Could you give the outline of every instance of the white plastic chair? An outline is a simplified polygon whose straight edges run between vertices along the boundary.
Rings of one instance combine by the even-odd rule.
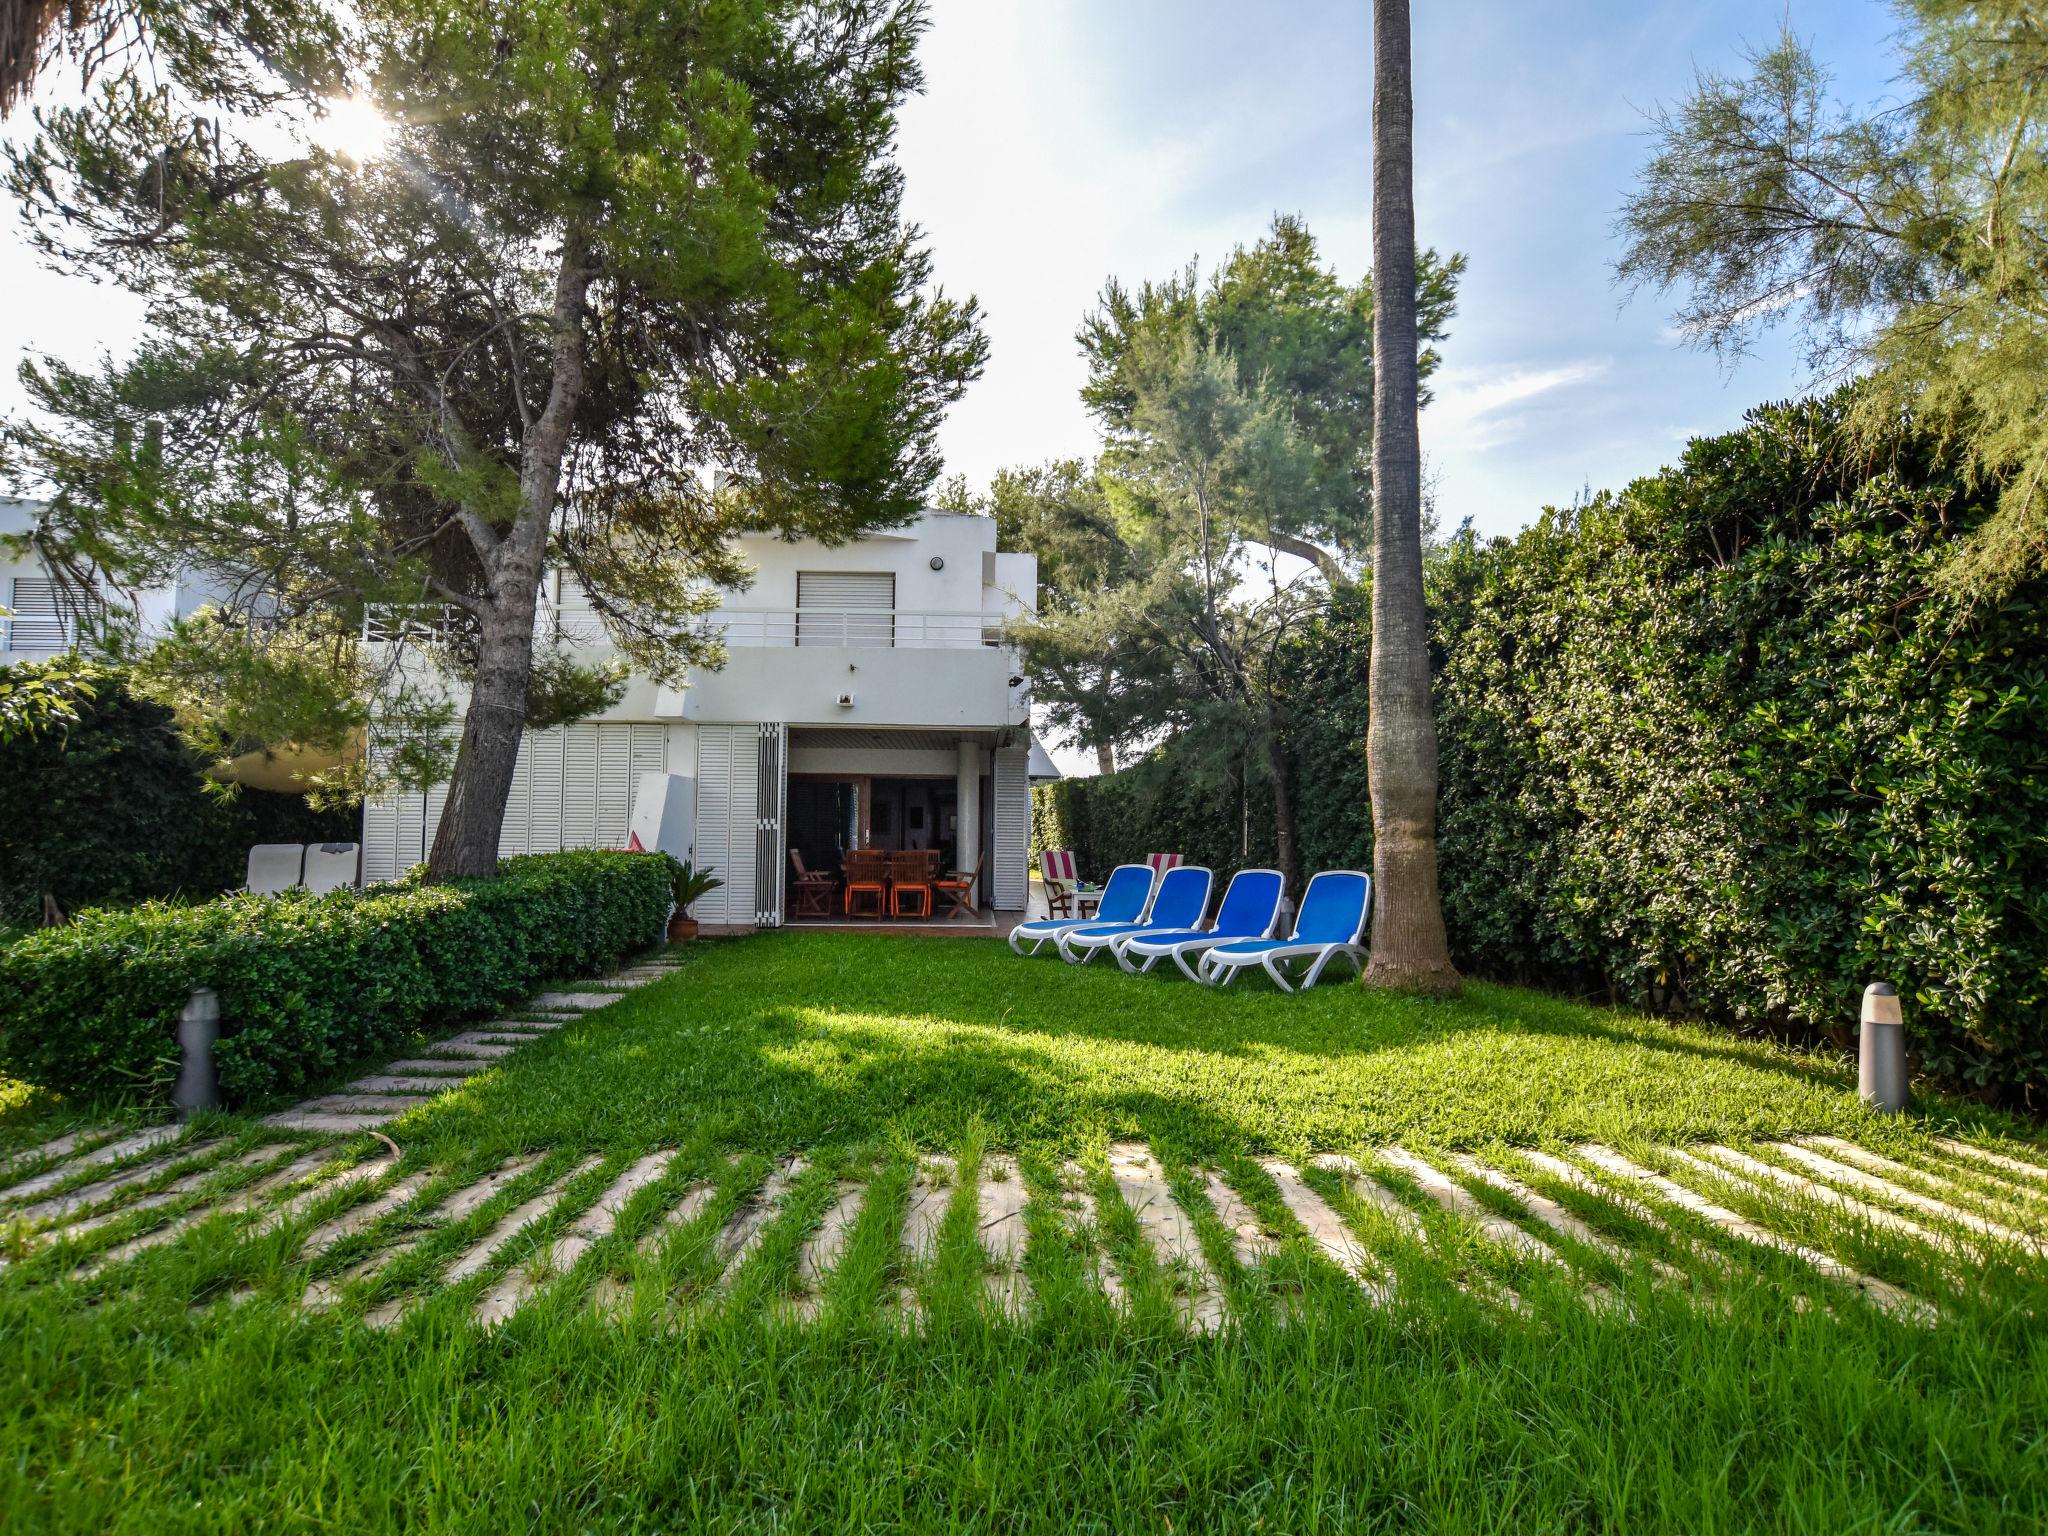
[[[278,894],[300,885],[305,862],[306,846],[298,844],[265,844],[252,847],[248,857],[245,889],[252,894]]]
[[[306,846],[303,883],[309,891],[317,895],[356,884],[360,852],[359,844],[352,842],[329,842]]]

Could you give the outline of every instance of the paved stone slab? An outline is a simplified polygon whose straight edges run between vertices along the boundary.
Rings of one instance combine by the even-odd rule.
[[[99,1215],[65,1222],[34,1236],[38,1243],[74,1242],[136,1214],[172,1204],[228,1171],[277,1162],[291,1149],[275,1144],[253,1149],[223,1163],[215,1164],[180,1178],[161,1190],[129,1200],[112,1210]]]
[[[242,1190],[213,1203],[197,1206],[164,1226],[140,1235],[108,1251],[77,1271],[76,1278],[89,1279],[148,1250],[172,1243],[200,1224],[222,1216],[240,1216],[267,1204],[274,1195],[313,1176],[332,1161],[332,1151],[324,1148],[309,1153]]]
[[[1559,1267],[1568,1267],[1556,1250],[1513,1222],[1486,1207],[1461,1186],[1421,1158],[1397,1146],[1385,1149],[1380,1156],[1415,1182],[1427,1196],[1447,1210],[1480,1229],[1488,1239],[1523,1256]]]
[[[216,1137],[186,1144],[174,1155],[151,1161],[139,1167],[39,1201],[15,1213],[22,1220],[41,1221],[63,1216],[102,1202],[135,1185],[151,1181],[217,1147],[220,1143]]]
[[[1262,1263],[1277,1250],[1277,1243],[1266,1230],[1264,1224],[1236,1191],[1212,1170],[1203,1170],[1202,1176],[1206,1195],[1218,1219],[1230,1234],[1234,1260],[1242,1267],[1253,1268]]]
[[[342,1092],[354,1094],[399,1094],[419,1096],[429,1096],[457,1089],[465,1085],[467,1076],[433,1076],[380,1074],[359,1079],[345,1086]]]
[[[106,1127],[91,1127],[69,1133],[11,1155],[0,1163],[0,1179],[9,1178],[14,1170],[47,1162],[64,1156],[83,1144],[112,1134]]]
[[[462,1080],[488,1069],[490,1063],[483,1061],[466,1061],[451,1057],[437,1058],[403,1058],[389,1063],[384,1070],[386,1074],[420,1076],[441,1076],[447,1078],[451,1085],[459,1085]]]
[[[1932,1308],[1895,1288],[1853,1269],[1830,1254],[1798,1244],[1717,1204],[1673,1180],[1638,1166],[1609,1149],[1593,1143],[1575,1148],[1578,1155],[1604,1172],[1650,1187],[1667,1201],[1741,1240],[1800,1259],[1828,1279],[1860,1291],[1880,1308],[1931,1324],[1936,1319]]]
[[[1261,1159],[1260,1166],[1277,1186],[1283,1203],[1319,1251],[1355,1282],[1374,1301],[1383,1305],[1392,1298],[1395,1287],[1393,1276],[1352,1231],[1335,1209],[1309,1186],[1294,1166],[1280,1159]]]
[[[631,1164],[591,1207],[532,1262],[515,1268],[502,1277],[478,1302],[475,1316],[487,1328],[509,1319],[543,1284],[572,1270],[589,1249],[612,1232],[621,1213],[636,1194],[660,1180],[676,1154],[671,1151],[658,1151]]]
[[[928,1259],[936,1247],[938,1236],[952,1198],[956,1166],[952,1157],[920,1156],[912,1184],[900,1241],[904,1253],[912,1259]]]
[[[332,1309],[350,1287],[381,1272],[397,1259],[418,1247],[435,1229],[466,1219],[510,1183],[539,1163],[539,1155],[528,1155],[501,1166],[485,1177],[442,1198],[435,1208],[421,1214],[422,1229],[382,1248],[337,1275],[311,1283],[302,1295],[301,1306],[310,1312]]]
[[[2027,1214],[2016,1199],[2007,1200],[1910,1165],[1900,1163],[1834,1137],[1816,1136],[1775,1144],[1782,1153],[1839,1182],[1885,1194],[1886,1198],[2038,1251],[2040,1239],[2000,1224],[1948,1201],[1965,1199],[2026,1220]],[[1902,1181],[1919,1181],[1946,1192],[1947,1200],[1930,1196]]]
[[[1946,1150],[2034,1183],[2048,1183],[2048,1167],[1983,1148],[1952,1138],[1941,1138],[1938,1144]]]
[[[67,1160],[57,1166],[0,1191],[0,1204],[26,1200],[67,1182],[86,1170],[112,1163],[156,1149],[179,1138],[183,1133],[183,1126],[171,1124],[151,1128],[119,1139]]]
[[[1202,1332],[1214,1331],[1221,1323],[1225,1312],[1214,1274],[1201,1247],[1195,1227],[1171,1196],[1162,1167],[1142,1143],[1117,1143],[1109,1148],[1110,1172],[1120,1195],[1137,1220],[1141,1235],[1164,1270],[1172,1277],[1182,1321]]]
[[[379,1129],[396,1116],[392,1113],[343,1114],[336,1112],[302,1111],[294,1109],[267,1117],[263,1123],[276,1128],[328,1135],[344,1135]]]
[[[1313,1159],[1313,1166],[1337,1173],[1350,1193],[1381,1216],[1412,1242],[1432,1253],[1438,1250],[1425,1223],[1388,1187],[1368,1174],[1352,1157],[1340,1154],[1322,1154]],[[1526,1303],[1512,1288],[1490,1276],[1479,1279],[1478,1287],[1485,1299],[1517,1312],[1527,1312]],[[1471,1292],[1474,1287],[1453,1276],[1453,1284],[1463,1291]]]
[[[1028,1240],[1026,1216],[1028,1193],[1014,1158],[989,1154],[981,1160],[977,1216],[977,1238],[992,1269],[984,1278],[989,1301],[1004,1315],[1021,1318],[1029,1310],[1032,1292],[1022,1268]]]
[[[1451,1161],[1464,1173],[1509,1196],[1546,1228],[1601,1254],[1623,1267],[1646,1261],[1658,1278],[1667,1282],[1684,1283],[1684,1274],[1652,1256],[1647,1260],[1599,1232],[1562,1205],[1506,1174],[1467,1155],[1459,1155]]]
[[[620,1000],[626,994],[616,991],[601,992],[551,992],[540,994],[530,1004],[533,1008],[581,1012],[602,1008]]]
[[[478,1029],[461,1033],[433,1043],[431,1049],[438,1050],[483,1045],[501,1045],[513,1049],[530,1042],[528,1037],[519,1033],[488,1029]]]
[[[803,1157],[792,1157],[777,1165],[754,1196],[742,1206],[720,1236],[717,1247],[720,1260],[719,1290],[726,1290],[758,1247],[771,1221],[779,1213],[782,1201],[790,1186],[809,1166]]]
[[[853,1181],[840,1181],[836,1188],[834,1203],[827,1209],[818,1227],[804,1243],[798,1258],[798,1281],[803,1291],[794,1304],[795,1313],[807,1319],[816,1317],[822,1309],[824,1284],[836,1268],[865,1202],[866,1186]]]
[[[387,1151],[366,1159],[294,1196],[265,1214],[252,1230],[260,1236],[298,1219],[308,1210],[341,1190],[381,1180],[396,1166],[398,1159]]]
[[[1748,1177],[1752,1183],[1776,1185],[1819,1204],[1838,1210],[1871,1225],[1896,1231],[1942,1249],[1974,1258],[1980,1253],[1972,1244],[1946,1233],[1935,1233],[1896,1213],[1869,1204],[1806,1175],[1783,1168],[1719,1143],[1704,1148],[1714,1161],[1706,1165],[1683,1151],[1672,1154],[1692,1166],[1733,1167]]]
[[[429,1049],[447,1059],[465,1059],[479,1061],[494,1061],[510,1055],[518,1048],[514,1045],[461,1042],[454,1040],[437,1043]]]
[[[343,1092],[302,1102],[296,1109],[310,1114],[377,1115],[395,1116],[420,1107],[423,1101],[420,1095],[359,1094]]]
[[[1077,1162],[1069,1162],[1062,1167],[1062,1198],[1069,1215],[1068,1225],[1085,1244],[1094,1281],[1114,1309],[1120,1312],[1128,1310],[1128,1299],[1120,1276],[1102,1241],[1094,1194],[1086,1171]]]
[[[424,1170],[399,1181],[373,1199],[353,1207],[311,1231],[299,1246],[299,1257],[308,1260],[316,1258],[349,1237],[372,1226],[386,1214],[410,1202],[434,1177]]]

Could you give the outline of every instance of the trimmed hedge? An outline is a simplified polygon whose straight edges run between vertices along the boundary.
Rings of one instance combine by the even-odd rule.
[[[507,859],[495,878],[432,886],[404,882],[324,895],[239,896],[199,905],[154,904],[81,913],[69,926],[38,931],[0,951],[0,1071],[67,1095],[162,1100],[178,1076],[178,1018],[193,989],[211,986],[220,996],[224,1033],[216,1052],[224,1095],[231,1103],[302,1088],[359,1055],[400,1045],[415,1033],[494,1011],[527,995],[543,979],[594,973],[659,940],[671,905],[672,862],[666,855],[582,850]]]
[[[2035,577],[2001,602],[1970,607],[1947,595],[1936,578],[1957,537],[1987,516],[1996,488],[1964,484],[1930,443],[1904,432],[1875,466],[1842,446],[1843,396],[1753,411],[1742,430],[1691,443],[1678,466],[1576,510],[1550,511],[1515,539],[1457,539],[1429,569],[1441,762],[1439,848],[1446,921],[1462,969],[1724,1024],[1847,1041],[1862,986],[1880,978],[1899,984],[1919,1065],[1953,1082],[2039,1105],[2048,1071],[2048,582]],[[1370,823],[1363,762],[1370,627],[1366,593],[1345,593],[1289,663],[1303,867],[1370,867]],[[1035,831],[1050,843],[1075,846],[1091,875],[1134,852],[1181,845],[1225,870],[1273,858],[1254,783],[1249,847],[1229,835],[1246,823],[1242,796],[1186,780],[1171,742],[1151,761],[1106,779],[1060,784],[1038,794]]]

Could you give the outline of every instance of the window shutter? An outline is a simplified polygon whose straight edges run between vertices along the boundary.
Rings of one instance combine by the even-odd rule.
[[[599,792],[599,738],[602,727],[587,723],[571,724],[563,729],[563,769],[561,835],[563,847],[585,848],[598,846]]]
[[[564,733],[558,727],[528,735],[524,743],[529,766],[527,830],[524,853],[558,852],[563,846]]]
[[[1030,812],[1027,747],[1005,747],[992,753],[993,834],[993,879],[994,907],[1006,911],[1021,911],[1027,904],[1028,878],[1027,861]]]
[[[894,648],[895,575],[891,573],[829,572],[799,572],[797,578],[797,644],[868,649]],[[807,618],[806,610],[818,610]]]
[[[762,926],[779,926],[782,920],[784,826],[786,782],[784,763],[786,734],[782,724],[764,723],[758,727],[755,836],[755,922]]]

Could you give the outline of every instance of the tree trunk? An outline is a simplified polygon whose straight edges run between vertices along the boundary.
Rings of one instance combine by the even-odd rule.
[[[1105,775],[1112,774],[1116,771],[1115,753],[1113,745],[1107,742],[1098,743],[1097,752],[1098,772]]]
[[[430,881],[490,876],[496,870],[504,816],[526,718],[526,691],[532,673],[537,593],[565,455],[584,381],[583,320],[590,278],[588,249],[580,233],[572,228],[565,240],[556,282],[550,390],[546,405],[525,430],[521,464],[521,502],[518,517],[485,559],[490,580],[469,707],[445,805],[429,858]]]
[[[1294,556],[1314,566],[1322,575],[1333,593],[1349,583],[1349,578],[1334,553],[1310,541],[1285,532],[1273,531],[1268,534],[1268,542],[1274,550]]]
[[[1275,820],[1276,860],[1287,890],[1300,890],[1300,868],[1293,780],[1278,712],[1269,703],[1263,729],[1263,747],[1272,790]]]
[[[1374,396],[1373,476],[1374,540],[1367,761],[1374,830],[1374,898],[1368,983],[1445,996],[1456,992],[1460,980],[1449,958],[1439,894],[1435,837],[1438,755],[1432,704],[1422,568],[1410,23],[1408,0],[1374,0],[1373,190]]]

